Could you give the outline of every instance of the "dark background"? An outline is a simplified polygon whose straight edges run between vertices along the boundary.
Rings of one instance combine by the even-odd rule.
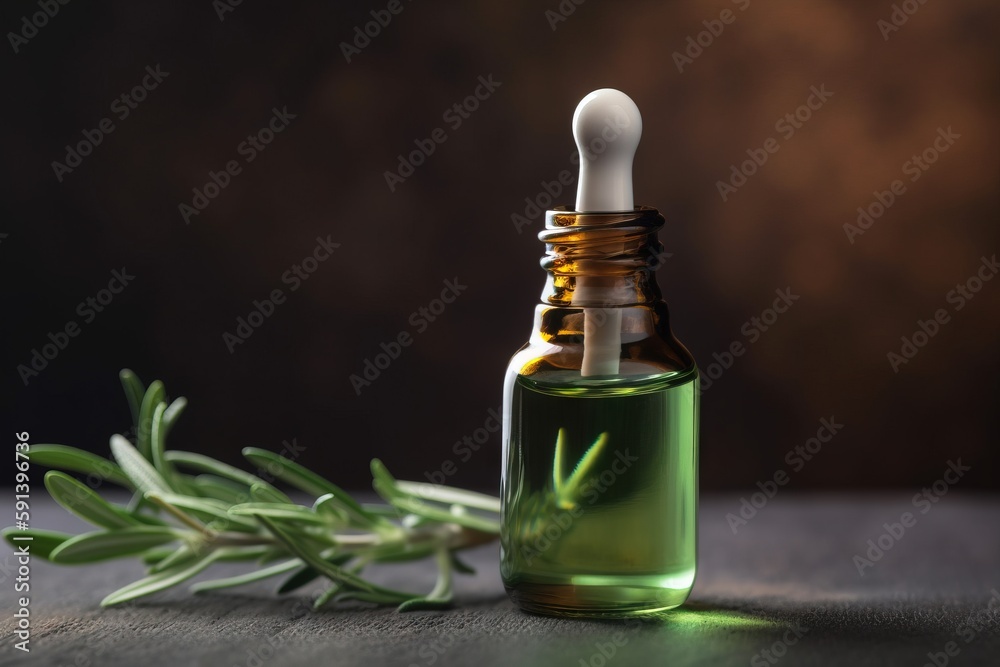
[[[486,423],[488,409],[499,407],[505,363],[527,337],[545,274],[538,268],[540,215],[519,233],[510,219],[572,164],[571,116],[579,98],[597,87],[617,87],[632,96],[644,115],[644,135],[635,162],[635,202],[659,207],[669,222],[660,235],[671,256],[657,272],[676,331],[704,368],[741,335],[742,324],[772,304],[775,289],[788,287],[801,298],[702,396],[702,488],[746,491],[785,468],[784,454],[816,434],[820,419],[833,417],[845,428],[790,481],[793,488],[919,488],[940,477],[951,458],[972,466],[962,488],[997,489],[997,393],[1000,281],[991,281],[958,313],[945,296],[998,250],[1000,63],[999,9],[992,0],[928,1],[886,40],[876,22],[890,19],[893,3],[814,1],[690,2],[585,2],[553,30],[546,15],[558,2],[411,2],[348,64],[340,46],[386,2],[244,2],[222,16],[204,2],[69,3],[16,53],[4,39],[0,267],[3,282],[4,424],[6,432],[30,431],[32,442],[63,442],[107,454],[107,437],[131,423],[115,374],[125,366],[191,401],[171,444],[236,462],[247,444],[278,450],[294,438],[303,463],[352,488],[368,487],[368,459],[378,455],[401,477],[420,478],[452,458],[459,466],[450,483],[493,490],[499,474],[499,434],[467,462],[458,462],[451,446]],[[358,396],[348,379],[402,331],[416,332],[407,319],[455,277],[469,288]],[[221,337],[276,287],[288,298],[232,355]],[[243,171],[187,225],[177,210],[229,160],[240,159]],[[392,193],[383,173],[439,126],[449,138]],[[107,116],[117,128],[59,183],[50,164]],[[70,320],[80,323],[81,333],[26,386],[16,370]],[[852,245],[842,227],[897,178],[907,191]],[[782,147],[724,203],[716,183],[773,135]],[[952,319],[896,374],[886,357],[941,307]],[[251,164],[244,163],[236,146],[267,123],[275,106],[297,116]],[[327,235],[341,247],[294,293],[280,277]],[[109,106],[157,64],[170,74],[125,120],[117,120]],[[88,324],[75,310],[123,266],[136,279]],[[903,164],[949,127],[961,136],[916,183],[903,173]],[[672,57],[728,7],[737,18],[680,73]],[[821,84],[835,94],[787,141],[774,128]],[[474,91],[482,74],[503,84],[454,131],[441,114]],[[4,2],[1,30],[18,31],[35,2]],[[558,199],[572,205],[575,185]]]

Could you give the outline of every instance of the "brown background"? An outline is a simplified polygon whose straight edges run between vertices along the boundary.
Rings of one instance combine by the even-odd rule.
[[[802,296],[703,396],[702,488],[745,491],[784,468],[784,454],[816,433],[820,418],[834,416],[845,429],[790,482],[793,488],[893,487],[915,491],[939,477],[951,458],[974,466],[963,487],[995,489],[1000,281],[991,282],[959,313],[946,302],[947,293],[997,251],[1000,92],[998,8],[991,0],[928,1],[885,41],[877,23],[894,11],[890,2],[777,1],[727,2],[585,2],[553,31],[545,14],[553,2],[410,3],[348,64],[338,45],[386,3],[242,3],[220,21],[210,2],[70,3],[15,54],[4,44],[2,277],[7,397],[2,406],[7,429],[106,452],[108,433],[129,427],[115,372],[125,365],[192,401],[172,444],[235,461],[246,444],[278,449],[290,438],[307,448],[299,460],[354,488],[368,486],[367,460],[379,455],[399,476],[417,478],[453,458],[452,443],[481,426],[497,405],[506,361],[527,337],[544,276],[538,267],[540,219],[519,234],[510,220],[571,162],[570,118],[578,99],[594,88],[614,86],[630,94],[643,112],[644,134],[635,163],[635,201],[659,207],[669,221],[661,236],[672,256],[658,272],[677,332],[703,366],[737,339],[743,323],[769,306],[778,287]],[[280,276],[328,234],[342,247],[231,356],[221,335],[281,282]],[[237,152],[237,145],[284,105],[298,118],[188,226],[177,209]],[[109,112],[109,104],[158,63],[170,76],[60,184],[50,164]],[[16,370],[99,289],[121,265],[137,278],[26,388]],[[456,276],[468,289],[359,397],[347,379],[388,340],[412,328],[407,318]],[[443,122],[442,114],[490,74],[503,84],[392,194],[382,174]],[[775,123],[821,85],[835,94],[726,203],[715,184],[775,132]],[[953,318],[895,375],[885,356],[942,306]],[[896,178],[908,189],[865,234],[850,244],[842,227]],[[493,489],[500,469],[497,435],[450,479],[457,484]],[[680,74],[671,56],[728,7],[737,18]],[[932,144],[940,126],[961,136],[916,183],[902,173],[903,163]],[[35,3],[4,2],[1,29],[16,31]]]

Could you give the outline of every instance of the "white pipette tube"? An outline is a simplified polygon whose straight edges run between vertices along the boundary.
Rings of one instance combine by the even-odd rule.
[[[576,109],[573,120],[573,133],[580,156],[580,170],[576,204],[576,212],[630,212],[634,209],[632,179],[632,162],[642,133],[642,120],[637,106],[627,95],[615,89],[606,88],[594,91],[582,99]],[[581,370],[581,376],[615,375],[619,372],[622,312],[620,308],[602,308],[584,307],[584,352]],[[577,281],[573,300],[581,303],[612,302],[614,287],[600,277],[580,276]],[[612,244],[597,249],[613,251],[617,248]]]

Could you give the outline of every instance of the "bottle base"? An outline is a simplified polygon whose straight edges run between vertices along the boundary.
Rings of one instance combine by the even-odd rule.
[[[620,585],[587,585],[532,583],[505,586],[509,597],[519,608],[526,612],[550,616],[606,619],[625,618],[656,614],[676,608],[686,601],[691,589],[666,589],[657,587]]]

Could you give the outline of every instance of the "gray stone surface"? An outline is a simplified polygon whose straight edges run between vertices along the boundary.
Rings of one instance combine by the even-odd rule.
[[[481,568],[479,576],[458,579],[459,603],[453,611],[400,614],[384,608],[344,607],[312,612],[306,596],[277,598],[268,582],[220,593],[195,596],[179,588],[122,608],[100,609],[102,596],[141,575],[139,563],[124,561],[87,567],[63,568],[35,560],[31,566],[31,653],[13,649],[14,576],[10,549],[0,552],[2,602],[0,664],[155,667],[163,664],[253,667],[295,665],[456,665],[480,667],[503,665],[625,666],[630,665],[921,665],[955,641],[951,666],[1000,665],[1000,498],[948,495],[930,509],[861,577],[852,559],[904,512],[914,510],[907,493],[871,497],[797,496],[787,493],[776,497],[734,536],[724,516],[739,509],[737,497],[702,498],[699,575],[690,603],[653,621],[624,623],[553,619],[519,613],[506,598],[499,578],[495,545],[478,549],[468,558]],[[33,526],[76,531],[82,526],[50,502],[35,501]],[[390,584],[430,588],[433,568],[418,566],[378,572]],[[793,627],[802,635],[793,644],[781,645]],[[209,572],[205,577],[240,570],[235,565]]]

